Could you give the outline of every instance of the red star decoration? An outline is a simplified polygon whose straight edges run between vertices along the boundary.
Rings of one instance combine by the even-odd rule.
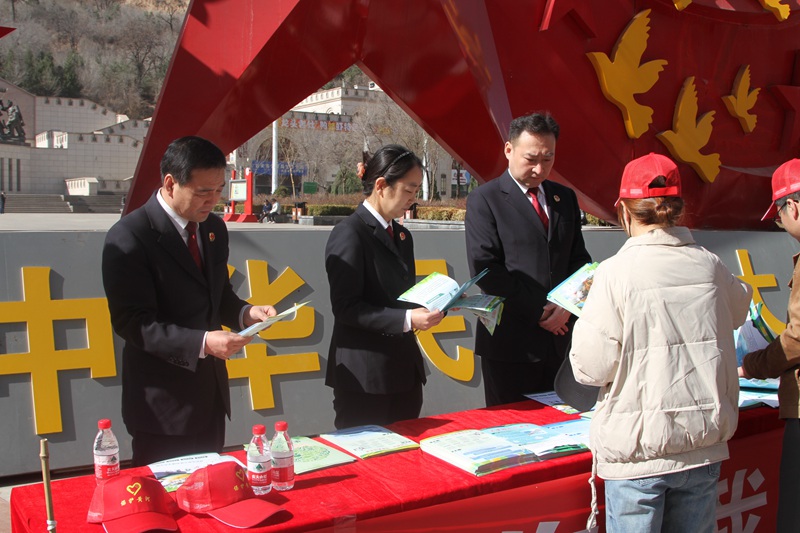
[[[666,153],[654,134],[670,126],[677,92],[686,76],[704,79],[704,90],[699,94],[701,109],[718,110],[709,150],[720,152],[724,165],[714,185],[686,179],[685,193],[690,204],[688,225],[721,228],[762,227],[763,206],[753,199],[770,197],[768,180],[754,179],[754,170],[775,166],[800,149],[800,130],[796,110],[800,108],[800,95],[783,58],[800,48],[800,6],[793,5],[793,16],[783,24],[762,10],[719,8],[710,0],[696,1],[681,13],[668,4],[653,8],[645,58],[670,61],[655,86],[638,100],[654,110],[652,129],[635,141],[626,137],[617,109],[603,97],[586,51],[610,53],[621,32],[642,6],[633,0],[387,0],[193,0],[156,109],[125,209],[141,206],[159,184],[159,160],[170,141],[184,135],[200,135],[213,141],[228,154],[354,63],[367,73],[384,91],[480,181],[492,180],[508,167],[502,150],[511,117],[542,110],[551,111],[561,126],[554,179],[575,187],[583,206],[609,221],[615,218],[613,207],[622,169],[630,159],[651,152]],[[768,87],[790,114],[766,103],[758,107],[758,128],[746,137],[737,122],[729,120],[719,96],[728,92],[731,80],[742,64],[751,64],[755,86]],[[785,123],[783,148],[772,133]],[[695,175],[684,164],[680,172]]]

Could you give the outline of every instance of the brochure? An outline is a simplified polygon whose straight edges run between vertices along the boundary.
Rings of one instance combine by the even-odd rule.
[[[755,328],[763,337],[768,343],[774,341],[778,336],[769,326],[764,319],[762,315],[763,303],[754,304],[751,300],[749,319]]]
[[[227,461],[234,462],[245,468],[243,464],[234,457],[229,455],[223,455],[212,453],[199,454],[183,456],[164,460],[148,465],[154,476],[164,487],[167,492],[173,492],[177,490],[189,476],[193,472],[198,469],[209,465]]]
[[[326,434],[320,434],[321,438],[330,442],[352,454],[362,459],[394,452],[418,448],[419,444],[403,436],[377,425],[365,425],[341,430]]]
[[[583,443],[583,437],[577,438],[575,434],[583,434],[578,423],[572,426],[569,432],[532,424],[520,423],[481,429],[463,430],[423,439],[420,444],[422,451],[475,475],[480,476],[508,468],[563,455],[582,452],[588,450],[588,446]],[[580,423],[584,421],[577,420],[573,422]]]
[[[307,301],[296,305],[280,313],[261,322],[258,322],[239,332],[239,335],[246,336],[252,336],[275,323],[284,320],[293,320],[296,316],[297,310],[311,302]]]
[[[567,414],[579,414],[580,412],[576,409],[563,402],[563,400],[554,392],[545,392],[541,393],[524,394],[526,395],[523,395],[530,399],[551,407]]]
[[[333,466],[354,462],[355,458],[343,452],[310,438],[309,437],[292,437],[292,441],[294,449],[294,469],[296,474],[300,474]]]
[[[398,300],[419,304],[430,310],[438,309],[442,311],[466,309],[475,314],[492,335],[502,315],[504,297],[481,295],[462,297],[475,283],[488,273],[487,268],[461,286],[453,279],[443,274],[436,272],[429,275],[400,296]]]
[[[560,306],[574,315],[579,317],[592,284],[595,271],[599,264],[595,262],[586,264],[548,293],[547,300]]]
[[[454,311],[462,309],[466,309],[474,313],[492,335],[498,323],[499,325],[502,315],[504,298],[482,294],[463,298],[458,302],[456,306],[449,308]]]
[[[778,395],[777,392],[749,390],[740,389],[739,396],[739,407],[744,408],[761,405],[765,405],[776,409],[779,405]]]
[[[401,295],[398,300],[419,304],[430,311],[437,309],[443,312],[447,311],[456,304],[463,294],[487,273],[488,269],[484,270],[461,286],[453,279],[438,272],[433,272]]]

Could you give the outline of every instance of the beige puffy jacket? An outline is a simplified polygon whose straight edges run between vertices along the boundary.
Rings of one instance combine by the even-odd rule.
[[[616,255],[599,265],[581,317],[575,325],[570,356],[575,378],[582,383],[601,386],[600,397],[592,423],[590,440],[598,475],[606,479],[630,479],[674,472],[728,459],[727,442],[735,432],[738,416],[738,382],[733,330],[744,322],[751,296],[751,287],[735,278],[718,257],[695,243],[689,230],[683,227],[661,228],[628,240]]]

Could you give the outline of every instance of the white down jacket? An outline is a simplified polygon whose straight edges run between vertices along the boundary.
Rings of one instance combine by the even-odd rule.
[[[628,240],[617,254],[599,265],[580,319],[575,324],[570,357],[576,381],[602,387],[591,427],[590,440],[598,475],[605,479],[630,479],[675,472],[728,459],[727,441],[732,437],[738,422],[738,382],[733,330],[744,322],[751,296],[751,287],[735,278],[718,257],[695,243],[686,227],[661,228]]]

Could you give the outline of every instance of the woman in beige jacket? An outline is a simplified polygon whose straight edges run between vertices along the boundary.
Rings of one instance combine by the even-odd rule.
[[[590,436],[596,474],[605,480],[607,531],[612,532],[715,532],[716,489],[721,461],[728,458],[727,442],[736,430],[738,414],[738,382],[733,330],[744,322],[751,296],[751,288],[734,277],[718,257],[695,243],[688,228],[676,226],[683,210],[677,166],[663,155],[651,154],[630,162],[624,170],[617,208],[620,222],[630,238],[616,255],[599,265],[581,317],[575,325],[570,359],[577,382],[601,387]]]

